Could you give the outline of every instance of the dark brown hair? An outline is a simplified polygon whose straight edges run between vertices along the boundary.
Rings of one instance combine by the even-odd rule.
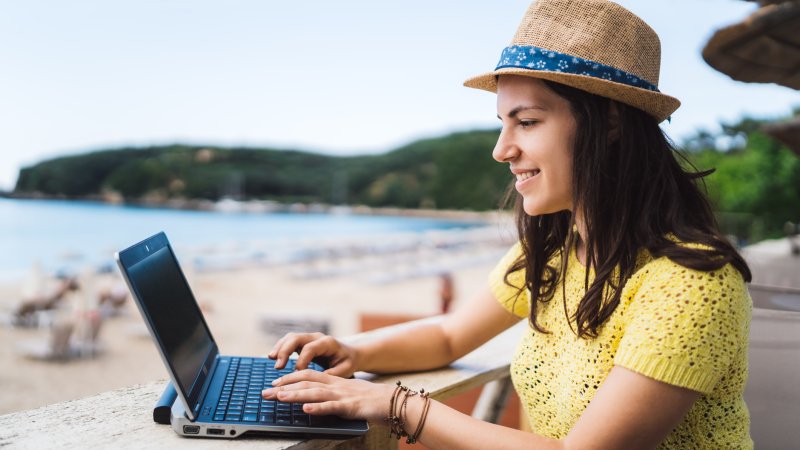
[[[576,122],[576,133],[573,151],[573,205],[582,212],[587,232],[584,243],[587,257],[587,267],[584,282],[585,294],[569,321],[577,326],[576,334],[581,337],[597,337],[598,328],[611,316],[619,303],[623,286],[636,270],[637,255],[644,248],[655,258],[664,256],[684,267],[704,271],[716,270],[730,263],[750,282],[751,274],[747,264],[720,231],[708,202],[699,185],[703,177],[714,171],[699,172],[676,150],[653,117],[636,108],[615,101],[618,118],[616,139],[609,139],[611,100],[575,88],[544,80],[548,87],[569,103]],[[547,332],[537,321],[538,303],[551,301],[560,279],[567,269],[567,255],[578,239],[573,214],[569,211],[533,216],[527,215],[522,208],[521,197],[517,195],[515,207],[517,229],[524,253],[506,272],[506,283],[510,285],[509,274],[525,270],[525,286],[519,286],[521,294],[527,288],[531,294],[530,322],[538,332]],[[589,284],[589,268],[594,268],[596,278]],[[557,255],[561,259],[560,267],[553,267],[552,262]],[[677,158],[684,161],[691,171],[686,171]],[[686,243],[701,244],[700,248],[681,245]]]

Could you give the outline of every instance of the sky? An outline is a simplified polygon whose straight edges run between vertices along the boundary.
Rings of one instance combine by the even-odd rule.
[[[498,127],[494,94],[462,87],[464,78],[493,70],[502,50],[510,41],[529,2],[517,0],[448,1],[406,0],[399,2],[364,1],[166,0],[108,1],[0,0],[0,189],[12,189],[20,168],[56,156],[116,147],[176,143],[289,148],[341,155],[385,152],[416,139],[476,128]],[[684,102],[664,129],[677,141],[700,128],[717,131],[720,121],[732,122],[745,115],[767,118],[786,116],[800,103],[799,93],[785,87],[736,82],[705,64],[699,53],[714,30],[743,20],[757,5],[737,0],[625,0],[620,3],[648,22],[662,38],[661,90]]]

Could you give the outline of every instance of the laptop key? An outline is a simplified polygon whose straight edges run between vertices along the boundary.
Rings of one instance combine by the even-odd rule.
[[[305,426],[309,425],[309,417],[305,415],[300,415],[302,416],[293,416],[292,423],[295,425],[301,425]]]
[[[254,422],[258,420],[258,415],[254,413],[255,414],[244,414],[243,418],[242,419],[243,421]]]
[[[280,417],[280,416],[276,418],[275,423],[277,425],[291,425],[292,421],[290,417]]]
[[[260,414],[259,419],[262,422],[269,423],[273,423],[275,420],[275,415],[273,414],[267,413],[264,413]]]
[[[240,414],[232,414],[230,413],[225,416],[225,420],[230,421],[239,421],[241,416]]]

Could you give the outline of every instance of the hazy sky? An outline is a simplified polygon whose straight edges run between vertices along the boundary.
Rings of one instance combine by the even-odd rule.
[[[450,1],[287,1],[247,0],[216,1],[186,0],[88,1],[0,0],[0,188],[12,189],[20,167],[57,155],[124,145],[144,145],[176,142],[297,148],[339,154],[382,152],[418,138],[471,128],[497,126],[494,95],[461,87],[461,82],[469,76],[491,70],[514,33],[529,2],[516,0]],[[714,29],[742,20],[756,5],[739,0],[628,0],[619,2],[647,21],[662,36],[661,90],[684,101],[665,129],[677,140],[701,126],[715,131],[720,120],[733,121],[745,114],[760,116],[786,116],[800,101],[798,93],[782,86],[736,83],[705,64],[699,53]]]

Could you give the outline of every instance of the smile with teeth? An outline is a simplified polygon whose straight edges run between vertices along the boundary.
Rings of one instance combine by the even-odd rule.
[[[537,169],[533,169],[532,171],[523,173],[521,174],[517,174],[516,177],[517,181],[520,182],[524,181],[539,174],[541,170]]]

